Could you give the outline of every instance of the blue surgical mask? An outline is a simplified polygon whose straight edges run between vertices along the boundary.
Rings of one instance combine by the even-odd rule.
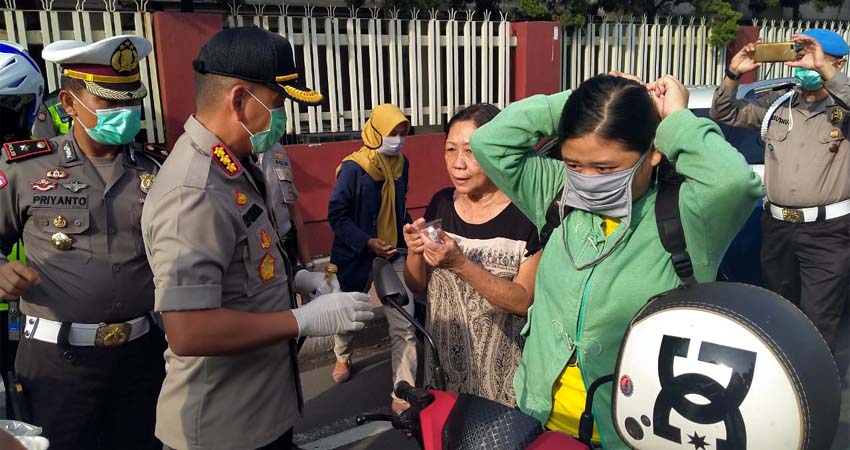
[[[405,142],[405,137],[401,136],[386,136],[388,137],[383,137],[381,146],[376,150],[380,153],[385,156],[392,157],[398,155],[403,147]]]
[[[820,89],[823,84],[820,74],[816,71],[799,67],[795,67],[793,73],[795,78],[802,89],[812,91]]]
[[[271,149],[274,145],[279,143],[285,132],[286,126],[286,115],[283,107],[274,109],[269,108],[252,93],[249,91],[247,92],[270,113],[270,123],[268,129],[253,134],[240,120],[240,123],[249,135],[252,146],[252,154],[258,154],[263,153]]]
[[[80,125],[94,141],[104,145],[123,145],[132,142],[135,137],[141,129],[141,106],[131,106],[92,110],[75,95],[69,91],[81,106],[91,113],[97,115],[97,124],[92,128],[88,128],[79,120],[75,120],[76,124]]]

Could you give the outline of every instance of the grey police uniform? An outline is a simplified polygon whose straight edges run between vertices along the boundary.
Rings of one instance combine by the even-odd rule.
[[[780,99],[785,92],[772,92],[754,100],[736,100],[737,86],[721,86],[716,92],[710,114],[716,120],[731,126],[755,128],[765,127],[765,171],[766,209],[762,222],[763,231],[762,260],[763,276],[767,287],[799,305],[819,329],[829,345],[833,347],[842,313],[848,301],[848,283],[850,279],[850,180],[850,141],[846,138],[850,132],[850,79],[840,71],[832,79],[822,83],[830,96],[809,104],[798,94]]]
[[[42,283],[31,288],[21,297],[21,308],[27,319],[16,364],[17,373],[32,408],[33,422],[44,428],[53,448],[80,448],[96,440],[99,434],[114,430],[93,430],[91,417],[114,415],[133,423],[101,422],[99,426],[111,425],[130,449],[144,441],[155,442],[152,435],[156,393],[163,376],[161,352],[165,345],[160,333],[151,326],[149,315],[153,308],[153,281],[144,250],[140,222],[143,203],[159,166],[136,145],[125,146],[114,159],[111,179],[103,180],[92,162],[78,149],[71,133],[51,139],[4,144],[0,167],[0,210],[8,213],[0,214],[0,254],[6,254],[21,236],[27,251],[28,265],[39,273]],[[133,364],[122,367],[118,361],[134,360]]]
[[[249,158],[239,160],[193,116],[184,125],[185,132],[177,142],[145,204],[142,222],[145,243],[155,282],[156,310],[161,312],[221,308],[264,313],[288,310],[291,306],[284,256],[279,246],[279,238],[266,196],[266,188],[261,169]],[[255,449],[268,444],[290,430],[299,415],[300,391],[293,340],[234,354],[210,357],[181,357],[167,349],[165,356],[169,366],[158,404],[156,434],[167,446],[177,449],[207,449],[234,450]]]
[[[258,156],[258,162],[263,172],[268,191],[268,201],[272,206],[271,210],[275,217],[281,239],[285,239],[292,226],[289,207],[294,204],[298,197],[298,192],[295,187],[292,166],[288,155],[282,146],[278,144],[270,150]],[[296,259],[290,262],[295,263]]]

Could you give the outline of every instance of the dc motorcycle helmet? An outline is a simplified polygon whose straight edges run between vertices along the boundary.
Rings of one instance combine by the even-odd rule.
[[[838,425],[840,402],[840,381],[835,362],[825,342],[809,319],[786,299],[759,287],[734,283],[706,283],[668,292],[652,299],[635,316],[626,332],[618,359],[613,386],[613,420],[620,437],[632,448],[638,450],[821,450],[830,448]]]

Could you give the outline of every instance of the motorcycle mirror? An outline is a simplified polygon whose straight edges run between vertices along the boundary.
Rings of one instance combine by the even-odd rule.
[[[376,293],[382,304],[386,305],[391,298],[394,302],[400,306],[406,306],[409,302],[407,292],[397,275],[391,263],[382,257],[378,257],[373,260],[372,269]]]

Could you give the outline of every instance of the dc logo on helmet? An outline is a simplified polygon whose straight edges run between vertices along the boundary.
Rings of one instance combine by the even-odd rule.
[[[756,357],[756,352],[744,350],[707,342],[703,342],[698,351],[698,360],[710,364],[719,365],[732,364],[730,368],[732,372],[727,386],[722,385],[706,374],[693,372],[674,375],[674,361],[676,357],[687,358],[690,339],[665,335],[662,340],[658,363],[658,373],[661,386],[653,410],[654,425],[653,430],[655,435],[675,443],[682,443],[682,431],[670,423],[670,417],[673,410],[691,422],[707,425],[722,422],[725,429],[725,439],[718,439],[716,449],[746,449],[746,427],[739,408],[746,397],[754,376]],[[693,436],[689,436],[695,448],[707,446],[695,431]],[[688,395],[695,395],[709,400],[707,404],[697,403],[688,399]]]
[[[811,450],[829,448],[837,428],[840,403],[838,374],[831,353],[813,325],[798,309],[781,297],[757,287],[731,283],[708,283],[671,291],[651,300],[633,319],[623,340],[614,379],[620,381],[614,388],[612,418],[619,435],[632,448],[638,450],[735,450],[788,449]]]

